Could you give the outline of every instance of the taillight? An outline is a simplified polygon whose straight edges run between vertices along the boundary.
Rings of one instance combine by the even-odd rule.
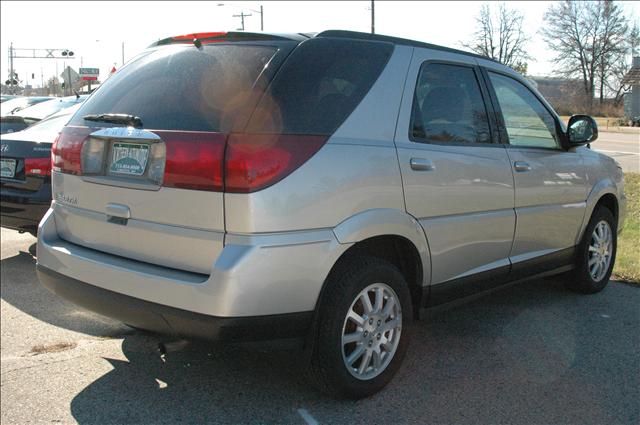
[[[51,164],[54,171],[77,175],[81,175],[81,155],[83,142],[91,132],[91,129],[84,127],[65,127],[60,134],[54,143],[51,150]]]
[[[290,174],[315,154],[324,144],[328,138],[327,136],[303,135],[284,135],[230,134],[228,141],[225,160],[225,192],[246,193],[260,190],[276,183]]]
[[[164,141],[166,149],[166,159],[164,170],[163,186],[196,190],[223,191],[223,161],[226,135],[221,133],[156,131],[155,132]]]
[[[50,158],[25,158],[25,175],[30,176],[51,176],[51,162]]]

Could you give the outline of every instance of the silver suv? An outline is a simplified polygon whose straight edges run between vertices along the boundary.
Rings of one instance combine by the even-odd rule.
[[[190,34],[158,41],[115,74],[86,101],[60,135],[52,150],[53,203],[38,229],[38,274],[43,285],[74,303],[141,329],[184,337],[232,341],[301,338],[309,355],[308,369],[317,385],[334,396],[360,398],[384,388],[398,369],[407,348],[410,327],[420,310],[515,280],[565,272],[567,285],[584,293],[599,292],[607,283],[615,260],[617,234],[625,212],[622,172],[613,160],[584,147],[598,136],[595,122],[588,116],[572,116],[567,127],[540,94],[518,73],[489,59],[442,47],[390,37],[329,30],[314,36],[237,33]]]

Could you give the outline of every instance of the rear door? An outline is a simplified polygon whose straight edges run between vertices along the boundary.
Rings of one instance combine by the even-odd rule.
[[[515,183],[515,203],[517,223],[513,247],[510,257],[514,264],[548,255],[563,255],[563,249],[568,258],[574,246],[585,211],[588,186],[582,158],[575,149],[565,150],[560,146],[559,125],[554,116],[529,88],[509,75],[488,71],[488,77],[497,101],[501,125],[508,140],[508,151]]]
[[[209,274],[215,260],[222,249],[225,226],[222,171],[227,133],[245,122],[247,115],[275,71],[280,60],[295,46],[294,42],[223,42],[199,45],[188,44],[165,46],[145,52],[109,79],[88,99],[61,134],[53,153],[53,190],[56,223],[60,237],[70,242],[111,254],[196,273]]]
[[[508,257],[512,242],[515,223],[513,207],[513,180],[505,148],[498,143],[488,112],[487,94],[480,82],[481,78],[474,58],[440,51],[416,49],[408,75],[396,136],[396,143],[403,181],[407,211],[419,220],[427,236],[432,258],[432,284],[439,284],[484,272],[505,276],[509,268]]]

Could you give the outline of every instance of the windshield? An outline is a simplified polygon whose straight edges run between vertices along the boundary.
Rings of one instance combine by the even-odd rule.
[[[41,97],[20,97],[18,98],[12,99],[2,103],[0,106],[0,115],[3,116],[10,114],[12,111],[22,109],[34,104],[42,102],[53,98]]]
[[[76,96],[72,96],[59,99],[55,99],[39,103],[35,105],[27,107],[13,114],[14,115],[40,120],[58,112],[63,109],[74,105],[74,104],[83,102],[86,98],[84,97],[77,98]]]

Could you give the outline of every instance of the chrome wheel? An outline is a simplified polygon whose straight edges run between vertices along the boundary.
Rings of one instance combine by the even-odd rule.
[[[610,226],[607,221],[603,220],[596,225],[592,234],[588,250],[588,268],[591,278],[596,282],[601,281],[607,273],[610,267],[613,249],[613,235]]]
[[[361,380],[368,380],[377,376],[385,370],[393,358],[399,344],[402,327],[402,312],[398,297],[394,290],[385,283],[374,283],[361,291],[350,306],[343,324],[342,335],[342,355],[345,366],[354,377]]]

